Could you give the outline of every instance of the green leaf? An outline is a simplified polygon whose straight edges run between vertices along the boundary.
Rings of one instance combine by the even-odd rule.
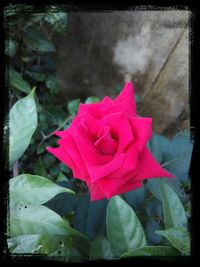
[[[22,254],[23,253],[29,253],[33,254],[37,251],[39,246],[39,242],[41,237],[40,235],[18,235],[20,236],[13,237],[7,240],[9,250],[13,253],[18,253]]]
[[[177,256],[181,254],[175,248],[166,246],[145,246],[143,247],[142,247],[132,251],[129,251],[125,253],[121,256],[121,258],[125,258],[137,256]]]
[[[64,182],[62,181],[67,182],[69,181],[67,177],[64,175],[62,171],[60,171],[58,176],[56,180],[56,182]]]
[[[187,217],[185,211],[181,202],[178,196],[172,188],[164,182],[160,181],[160,187],[162,200],[164,215],[165,229],[176,227],[182,227],[187,228]]]
[[[40,82],[45,81],[46,77],[45,73],[36,72],[32,71],[25,71],[26,74],[33,79],[33,80],[38,81]]]
[[[56,77],[52,75],[48,75],[46,80],[45,82],[48,89],[50,89],[51,93],[54,94],[58,92],[58,83]]]
[[[114,256],[118,257],[122,254],[129,250],[132,250],[146,245],[146,238],[141,224],[135,213],[129,205],[119,196],[115,196],[110,199],[107,209],[107,215],[106,219],[107,225],[107,233],[108,239],[110,243],[111,248],[114,254]]]
[[[154,179],[150,178],[152,179],[148,179],[146,185],[147,188],[153,196],[155,196],[156,199],[161,201],[161,196],[160,192],[159,181],[161,179],[157,178],[152,178]]]
[[[99,101],[101,100],[97,97],[95,96],[91,96],[89,97],[85,100],[85,104],[86,104],[94,103]]]
[[[40,157],[39,157],[37,162],[34,164],[33,171],[35,174],[36,172],[38,176],[40,176],[45,177],[47,174],[46,167],[44,163],[42,162]]]
[[[76,248],[72,247],[71,248],[70,250],[68,262],[83,262],[82,260],[82,256],[81,254]]]
[[[181,228],[172,228],[165,230],[161,230],[154,232],[156,233],[163,236],[176,248],[183,254],[186,255],[190,255],[190,238],[188,233],[185,229]]]
[[[33,89],[29,95],[17,101],[13,106],[10,111],[9,116],[9,127],[10,131],[9,142],[9,152],[10,166],[12,166],[14,162],[20,158],[23,154],[27,148],[30,143],[32,136],[35,131],[37,127],[37,111],[36,104],[34,99],[34,95],[35,89]]]
[[[80,103],[80,99],[75,99],[69,102],[68,103],[67,107],[70,115],[75,115],[76,114]]]
[[[146,233],[147,240],[152,244],[159,244],[161,242],[162,238],[161,236],[155,234],[155,230],[159,230],[161,229],[161,225],[159,221],[157,220],[152,219],[150,218],[147,222],[145,231]]]
[[[83,236],[82,234],[72,228],[71,227],[66,219],[62,219],[59,215],[54,212],[46,207],[41,205],[28,206],[16,205],[12,205],[10,212],[10,230],[9,234],[12,236],[21,235],[33,234],[50,235],[79,236]]]
[[[67,13],[61,11],[59,12],[48,12],[46,16],[45,15],[45,20],[53,26],[54,26],[54,30],[59,33],[64,34],[66,32],[67,22]]]
[[[22,254],[26,253],[31,254],[48,254],[53,252],[59,249],[62,249],[63,246],[68,244],[70,240],[69,237],[62,236],[56,235],[44,235],[34,234],[32,235],[19,235],[15,237],[13,237],[7,240],[8,243],[8,247],[11,253],[17,253]]]
[[[10,197],[15,203],[34,204],[36,205],[45,203],[56,195],[60,193],[66,192],[67,193],[75,193],[71,190],[57,185],[48,179],[39,176],[27,174],[23,174],[10,179],[9,184]]]
[[[63,217],[66,217],[69,213],[74,211],[75,207],[78,202],[80,197],[79,195],[65,193],[61,193],[57,195],[44,204],[46,206],[58,214]]]
[[[190,139],[190,133],[187,131],[183,131],[178,133],[177,133],[170,142],[167,148],[166,152],[164,156],[164,161],[166,164],[166,169],[173,173],[175,175],[181,180],[179,181],[187,182],[188,180],[190,164],[193,147],[193,145]]]
[[[29,93],[31,90],[31,88],[29,84],[22,78],[21,74],[18,73],[18,72],[11,68],[10,70],[9,68],[9,85],[12,86],[18,90],[25,93]]]
[[[141,100],[140,99],[139,94],[138,96],[135,92],[135,98],[136,104],[139,104]]]
[[[90,260],[105,259],[111,259],[113,258],[113,254],[111,248],[110,249],[110,244],[106,237],[101,235],[97,235],[93,241],[92,241],[91,245],[90,256]]]
[[[152,137],[149,142],[148,144],[151,152],[158,162],[161,163],[164,161],[164,157],[168,146],[169,146],[170,141],[166,138],[164,136],[153,133]]]
[[[145,191],[145,187],[143,186],[135,190],[130,191],[124,194],[124,198],[127,203],[134,209],[139,209],[144,202],[146,193]]]
[[[38,31],[33,29],[29,29],[29,32],[25,35],[24,35],[23,39],[26,46],[31,49],[35,51],[44,52],[55,52],[56,50],[52,42],[48,39],[47,38],[41,31]]]
[[[18,45],[16,41],[9,39],[10,40],[6,40],[5,43],[5,54],[11,57],[14,57],[18,48]]]

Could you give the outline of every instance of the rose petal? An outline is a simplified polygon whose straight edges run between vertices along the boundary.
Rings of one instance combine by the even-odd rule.
[[[107,178],[100,179],[96,182],[99,186],[107,198],[109,198],[113,196],[114,195],[120,194],[126,192],[126,190],[129,191],[137,188],[141,186],[142,184],[140,181],[134,180],[134,176],[132,179],[130,177],[128,178],[125,176],[116,181],[116,179],[114,178],[109,177],[109,179]]]
[[[150,178],[156,178],[163,177],[174,178],[176,177],[161,167],[160,165],[153,156],[147,147],[145,147],[145,148],[141,154],[139,159],[138,168],[139,166],[141,171],[135,176],[135,180],[142,180]]]
[[[123,113],[121,112],[117,112],[119,113],[110,114],[106,116],[102,119],[102,121],[105,125],[109,125],[113,133],[118,140],[118,148],[117,152],[120,153],[124,151],[125,149],[134,139],[132,128],[130,125],[130,123],[127,116]]]
[[[94,182],[101,178],[109,175],[116,171],[120,170],[121,167],[124,160],[125,154],[123,153],[119,153],[121,154],[117,154],[109,163],[102,165],[92,165],[88,166],[88,170],[91,180],[91,182]]]
[[[117,143],[115,139],[114,140],[110,132],[110,127],[108,126],[104,126],[100,131],[98,135],[97,135],[99,138],[94,144],[99,150],[102,154],[107,155],[114,155],[116,153],[118,144]]]
[[[65,137],[65,136],[67,132],[66,130],[63,130],[59,131],[52,132],[54,133],[52,134],[56,135],[61,138]]]
[[[78,178],[85,181],[88,180],[82,172],[82,170],[80,170],[78,166],[73,160],[67,152],[63,147],[54,148],[50,147],[48,147],[47,150],[62,162],[70,168],[72,169],[74,178]]]
[[[132,108],[134,116],[135,114],[136,116],[136,104],[134,94],[134,88],[132,82],[130,81],[131,82],[127,82],[121,92],[115,99],[114,101],[117,105],[125,101],[128,101],[130,104]]]
[[[84,178],[88,176],[88,171],[85,164],[78,147],[77,146],[75,141],[74,138],[70,132],[69,130],[66,136],[65,134],[65,137],[58,141],[58,144],[60,144],[60,146],[70,157],[73,160],[75,167],[76,165],[75,170],[78,168],[80,172],[79,171],[80,175],[77,176],[77,171],[75,171],[77,178]],[[73,170],[74,172],[74,168],[72,168]]]
[[[137,149],[141,152],[143,150],[147,143],[150,139],[152,135],[152,118],[135,117],[133,118],[129,118],[130,124],[132,128],[132,130],[134,134],[134,140],[135,148]]]
[[[88,185],[90,193],[90,197],[91,201],[100,200],[105,198],[106,197],[105,195],[100,188],[96,183],[93,183],[89,184],[88,182],[87,186]]]

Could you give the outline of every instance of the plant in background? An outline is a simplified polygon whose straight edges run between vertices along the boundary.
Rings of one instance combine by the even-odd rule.
[[[7,78],[7,86],[9,93],[10,110],[9,115],[9,166],[10,170],[7,242],[10,255],[32,254],[34,255],[43,254],[43,259],[72,262],[88,260],[105,259],[116,259],[139,256],[167,256],[190,255],[190,185],[189,168],[193,144],[190,141],[190,135],[188,131],[179,132],[170,140],[161,135],[154,133],[148,142],[147,146],[159,164],[167,171],[175,175],[174,179],[162,178],[144,180],[142,187],[114,196],[110,200],[104,199],[91,202],[89,192],[84,182],[74,178],[71,170],[61,163],[44,149],[49,145],[56,146],[57,139],[53,136],[53,132],[68,129],[81,103],[88,104],[98,102],[98,97],[90,96],[86,99],[66,99],[65,103],[58,97],[59,89],[56,77],[56,67],[54,56],[56,52],[56,43],[53,37],[61,38],[67,31],[67,14],[58,8],[52,7],[47,7],[35,14],[32,6],[17,5],[6,9],[5,16],[7,29],[5,46]],[[117,125],[116,131],[122,127]],[[91,105],[85,105],[86,109]],[[138,136],[142,132],[138,130]]]

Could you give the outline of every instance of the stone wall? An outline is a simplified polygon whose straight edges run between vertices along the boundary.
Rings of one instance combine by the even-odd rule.
[[[62,96],[70,99],[79,97],[84,98],[90,95],[96,95],[100,97],[107,95],[113,97],[117,94],[115,88],[121,87],[127,80],[132,80],[135,86],[136,93],[141,97],[141,104],[138,111],[140,115],[153,117],[153,128],[158,133],[165,133],[169,136],[180,129],[189,129],[189,15],[189,11],[183,11],[171,10],[169,11],[124,11],[102,12],[95,13],[91,12],[73,12],[69,13],[68,31],[62,42],[57,43],[58,56],[57,57],[58,74],[59,83],[61,88]]]

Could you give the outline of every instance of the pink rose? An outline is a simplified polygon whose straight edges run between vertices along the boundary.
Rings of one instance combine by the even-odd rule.
[[[152,135],[152,118],[145,118],[137,116],[136,111],[136,105],[134,95],[134,91],[132,83],[128,82],[118,96],[113,100],[106,96],[100,102],[91,104],[80,104],[77,115],[73,120],[71,126],[65,130],[54,133],[61,138],[58,142],[60,146],[56,148],[48,148],[46,149],[65,164],[72,169],[74,177],[83,180],[89,188],[91,195],[91,200],[98,200],[111,197],[143,186],[143,180],[148,178],[165,177],[173,178],[174,176],[162,168],[149,151],[146,145]]]

